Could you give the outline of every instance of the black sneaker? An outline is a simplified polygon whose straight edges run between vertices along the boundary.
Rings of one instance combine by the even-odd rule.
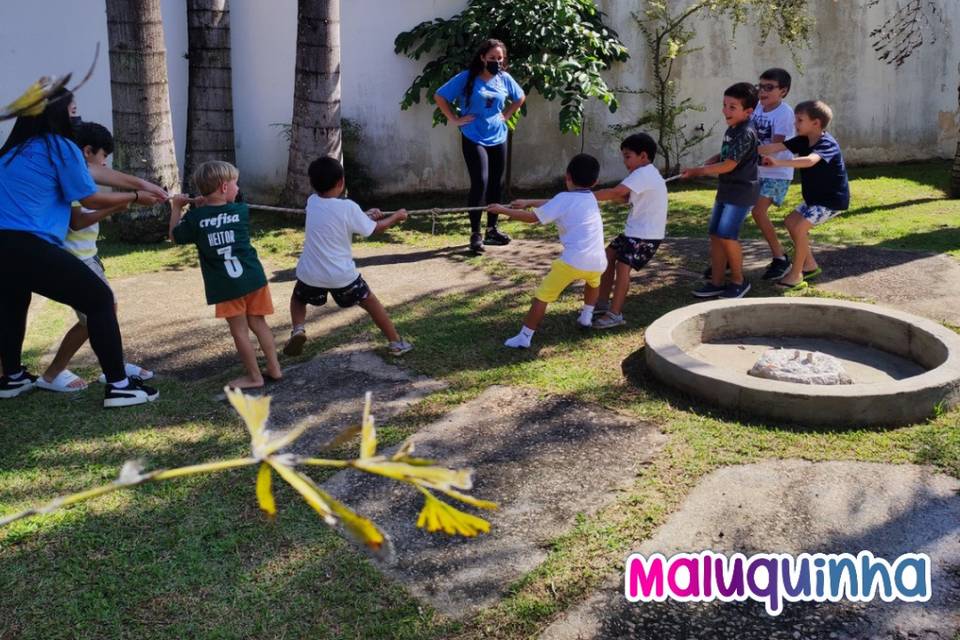
[[[124,388],[117,388],[112,384],[106,384],[103,406],[106,408],[112,408],[132,406],[147,403],[156,400],[159,395],[158,389],[145,385],[139,377],[133,376],[128,378],[128,386]]]
[[[507,234],[502,232],[495,226],[491,227],[488,227],[484,238],[484,244],[495,246],[503,246],[507,245],[511,242],[511,238]]]
[[[791,263],[790,258],[785,256],[781,258],[773,258],[771,262],[768,266],[762,277],[763,280],[779,280],[790,271]]]
[[[742,284],[729,283],[722,295],[723,298],[728,299],[735,299],[744,297],[752,287],[748,281],[744,280]]]
[[[482,253],[485,251],[483,238],[479,232],[471,234],[469,246],[470,250],[474,253]]]
[[[709,282],[691,292],[693,296],[699,298],[715,298],[724,294],[726,290],[726,287],[722,285],[715,285]]]
[[[23,370],[18,378],[14,379],[6,375],[0,377],[0,398],[6,399],[15,397],[33,388],[39,376],[32,375]]]

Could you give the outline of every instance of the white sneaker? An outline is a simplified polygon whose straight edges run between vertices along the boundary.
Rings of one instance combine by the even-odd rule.
[[[415,347],[410,343],[402,339],[397,342],[390,342],[388,346],[390,355],[395,356],[400,356],[412,350]]]
[[[518,334],[510,338],[503,343],[505,347],[517,349],[528,349],[531,345],[531,340],[523,335],[522,333],[518,333]]]
[[[127,386],[123,388],[117,388],[112,384],[106,384],[103,406],[106,408],[112,408],[132,406],[147,403],[156,400],[159,395],[158,390],[143,384],[142,380],[137,377],[129,377]]]
[[[305,332],[303,329],[292,332],[290,338],[285,345],[283,349],[283,354],[290,356],[299,356],[302,352],[307,339]]]

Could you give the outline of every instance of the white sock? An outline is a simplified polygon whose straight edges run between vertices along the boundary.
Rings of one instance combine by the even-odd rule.
[[[305,325],[303,324],[299,324],[294,326],[293,326],[291,334],[301,333],[305,333]]]
[[[594,305],[586,305],[586,304],[582,307],[579,318],[579,323],[582,325],[587,326],[592,324],[592,317],[594,309]]]
[[[530,348],[532,338],[535,332],[524,325],[521,328],[520,332],[515,336],[505,341],[504,345],[511,348]]]
[[[109,384],[115,388],[120,389],[127,388],[129,385],[129,378],[125,377],[123,379],[117,382],[110,382]]]

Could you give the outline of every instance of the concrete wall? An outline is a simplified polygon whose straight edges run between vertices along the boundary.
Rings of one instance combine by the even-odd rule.
[[[956,144],[960,3],[945,2],[945,28],[934,45],[925,47],[898,70],[875,61],[867,33],[896,5],[896,0],[885,0],[867,11],[864,0],[812,0],[819,26],[811,48],[801,56],[805,71],[796,73],[790,102],[819,96],[835,107],[836,121],[832,128],[850,161],[869,162],[951,156]],[[342,0],[343,115],[359,124],[364,139],[359,156],[383,192],[466,188],[467,181],[456,134],[450,127],[432,128],[430,105],[399,111],[400,98],[421,65],[393,53],[393,37],[423,20],[454,15],[467,0]],[[289,123],[291,117],[296,33],[296,0],[235,0],[231,3],[237,154],[246,189],[264,198],[284,181],[288,145],[275,123]],[[0,2],[0,100],[10,100],[37,75],[84,70],[97,40],[101,41],[102,57],[92,80],[77,98],[83,118],[109,124],[111,109],[105,11],[102,0],[42,0],[36,3]],[[611,115],[599,102],[588,106],[584,138],[558,133],[556,108],[534,95],[515,138],[516,182],[527,187],[555,181],[569,157],[583,149],[602,158],[604,180],[616,180],[622,173],[616,141],[607,132],[608,125],[634,121],[644,108],[637,96],[624,96],[620,111]],[[677,73],[684,91],[708,108],[691,119],[691,124],[718,122],[722,89],[736,80],[755,80],[761,70],[772,65],[795,69],[789,54],[774,41],[762,47],[748,28],[739,29],[734,47],[729,42],[730,26],[720,21],[706,21],[698,25],[697,43],[704,48],[687,59]],[[181,161],[185,131],[187,72],[184,0],[162,0],[176,144]],[[631,14],[641,3],[624,0],[598,1],[634,56],[609,73],[611,86],[640,86],[647,78],[644,48]],[[691,161],[714,153],[719,142],[715,138],[691,156]],[[8,133],[10,124],[0,126],[0,136]]]

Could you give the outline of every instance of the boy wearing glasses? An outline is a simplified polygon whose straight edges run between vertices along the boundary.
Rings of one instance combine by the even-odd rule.
[[[771,68],[761,73],[758,85],[759,105],[751,117],[760,145],[780,143],[795,136],[794,110],[783,101],[791,88],[791,75],[782,68]],[[760,166],[758,171],[759,185],[759,196],[752,210],[752,216],[772,251],[772,261],[761,278],[765,280],[780,280],[790,269],[791,263],[780,242],[768,214],[771,204],[782,205],[793,177],[793,168],[789,166]],[[776,159],[788,160],[793,157],[788,150],[772,155]]]

